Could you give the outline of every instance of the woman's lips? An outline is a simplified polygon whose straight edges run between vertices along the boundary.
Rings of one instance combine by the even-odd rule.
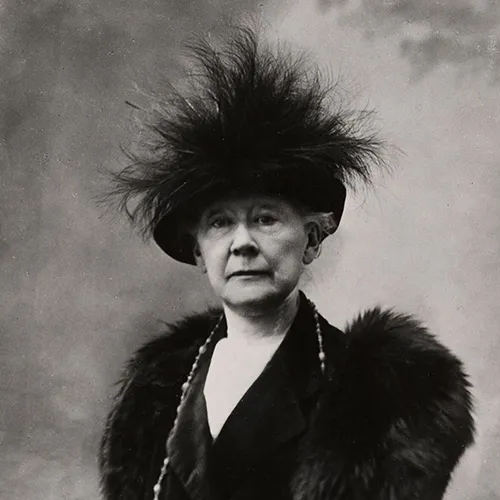
[[[239,277],[252,277],[265,276],[269,276],[270,272],[263,270],[242,270],[231,273],[228,278]]]

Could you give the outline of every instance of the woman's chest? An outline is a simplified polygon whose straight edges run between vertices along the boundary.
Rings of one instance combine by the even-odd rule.
[[[296,461],[302,437],[307,433],[310,409],[314,404],[316,393],[298,395],[283,364],[278,361],[269,364],[240,399],[223,424],[217,438],[213,440],[208,421],[207,407],[203,389],[204,369],[195,379],[188,395],[185,400],[169,439],[167,449],[170,463],[168,477],[164,487],[166,500],[189,498],[195,500],[200,499],[291,498],[288,492],[293,466]]]
[[[296,438],[289,441],[279,449],[255,462],[249,463],[243,463],[241,456],[234,447],[227,448],[220,446],[214,446],[210,451],[206,468],[200,476],[200,469],[193,469],[190,476],[175,468],[170,469],[164,482],[162,500],[258,500],[292,500],[293,496],[292,491],[293,478],[298,454],[300,438]]]

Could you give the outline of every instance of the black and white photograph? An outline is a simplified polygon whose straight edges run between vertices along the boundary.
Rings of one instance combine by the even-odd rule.
[[[26,500],[500,500],[500,142],[500,5],[494,0],[120,0],[5,0],[0,6],[0,356],[0,498]]]

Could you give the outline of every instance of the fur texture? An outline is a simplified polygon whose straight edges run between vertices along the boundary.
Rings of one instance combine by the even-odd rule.
[[[288,491],[292,500],[437,500],[443,497],[450,475],[464,451],[473,441],[474,430],[468,381],[460,361],[411,317],[375,309],[364,313],[346,329],[342,361],[335,364],[336,378],[321,389],[306,430],[294,452],[293,465],[289,470],[271,474],[272,479],[266,480],[273,491]],[[151,498],[151,478],[157,478],[164,455],[164,444],[173,421],[180,394],[180,386],[188,373],[197,351],[217,319],[213,311],[205,315],[194,316],[173,327],[170,333],[149,343],[139,350],[128,365],[107,424],[101,447],[100,461],[104,497],[108,500],[139,500]],[[335,329],[322,320],[327,360],[334,359],[339,353],[332,353],[328,338]],[[236,498],[257,498],[250,495]]]
[[[366,128],[368,114],[343,109],[332,85],[322,81],[318,71],[307,64],[304,56],[296,57],[282,49],[273,50],[259,41],[255,32],[246,28],[234,29],[218,49],[202,38],[189,46],[194,66],[187,81],[189,87],[182,93],[173,89],[156,107],[156,111],[148,119],[145,139],[135,153],[129,153],[131,164],[114,177],[108,198],[118,200],[119,207],[125,210],[144,236],[154,235],[156,241],[165,251],[178,260],[192,263],[191,241],[178,230],[186,216],[213,198],[243,189],[282,195],[315,211],[332,213],[338,225],[343,210],[346,186],[353,186],[357,179],[369,183],[371,168],[383,165],[382,157],[383,143]],[[133,199],[134,209],[129,208]]]
[[[301,465],[294,480],[295,499],[376,500],[398,500],[407,499],[432,500],[442,498],[451,473],[463,452],[473,441],[474,428],[471,413],[472,408],[468,382],[460,362],[412,317],[375,308],[361,316],[346,329],[348,340],[348,356],[338,389],[326,392],[303,454],[306,459]]]

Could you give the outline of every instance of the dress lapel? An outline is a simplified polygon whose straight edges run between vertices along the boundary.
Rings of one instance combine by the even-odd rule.
[[[205,400],[203,394],[203,387],[207,375],[209,363],[216,342],[222,337],[225,330],[222,324],[211,345],[201,360],[199,368],[195,375],[178,416],[177,422],[167,444],[168,453],[170,458],[170,465],[192,500],[205,500],[215,498],[219,498],[211,469],[211,462],[210,458],[212,446],[212,438],[208,424]]]
[[[195,376],[178,417],[178,421],[168,442],[168,450],[171,467],[192,500],[205,500],[215,498],[233,498],[245,483],[252,480],[253,473],[270,457],[302,435],[305,431],[311,408],[324,379],[320,369],[314,315],[305,298],[301,293],[300,306],[295,319],[286,337],[269,363],[236,406],[224,425],[216,440],[212,440],[208,424],[203,388],[215,344],[225,333],[225,326],[223,322],[210,348],[205,355]],[[327,323],[321,320],[327,329]]]
[[[304,413],[304,402],[317,392],[320,386],[322,377],[318,358],[317,340],[314,335],[315,329],[314,317],[302,296],[301,303],[295,320],[286,337],[264,370],[237,405],[223,427],[213,446],[212,453],[213,461],[217,469],[217,474],[225,485],[225,493],[230,497],[242,483],[261,463],[303,432],[306,425],[306,417]]]
[[[245,475],[252,470],[262,457],[268,456],[285,443],[301,432],[305,426],[304,418],[295,394],[289,382],[289,375],[284,365],[280,362],[275,361],[266,367],[265,372],[259,377],[240,401],[226,422],[215,442],[213,448],[214,461],[218,466],[220,475],[224,475],[224,482],[230,486],[235,484]]]

